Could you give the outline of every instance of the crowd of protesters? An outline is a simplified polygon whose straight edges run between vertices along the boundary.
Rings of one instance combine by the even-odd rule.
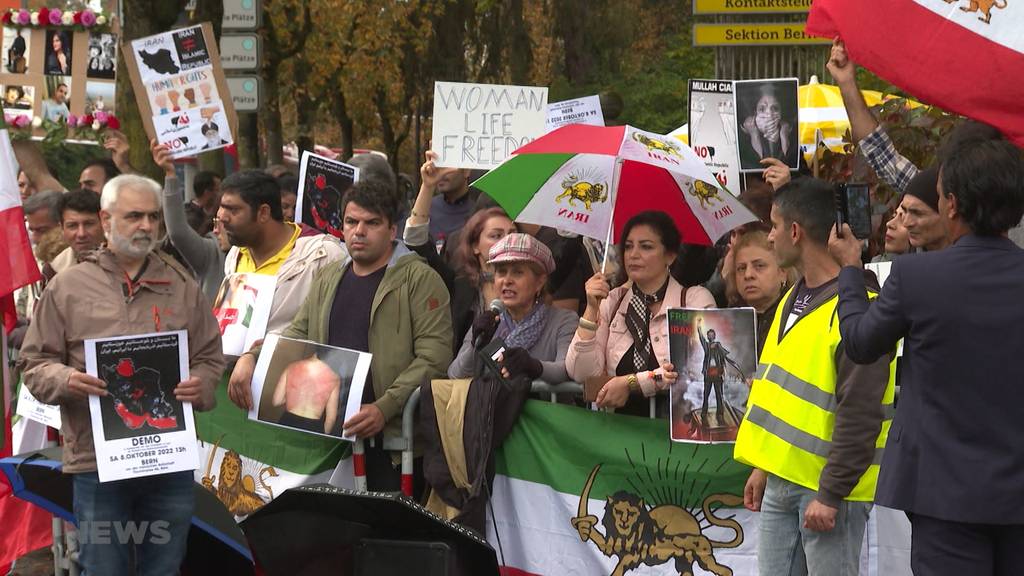
[[[937,403],[926,389],[968,374],[950,365],[960,352],[934,347],[953,320],[936,321],[927,305],[962,310],[964,328],[984,327],[1009,342],[1024,344],[1019,307],[986,308],[986,295],[1024,286],[1024,254],[1006,239],[1024,211],[1020,153],[990,127],[967,121],[948,138],[938,164],[920,169],[901,156],[865,104],[842,44],[836,42],[828,66],[843,95],[859,152],[900,197],[876,225],[876,240],[862,245],[836,229],[833,186],[770,161],[763,174],[748,175],[740,198],[761,220],[736,229],[710,248],[684,245],[676,222],[657,209],[637,214],[621,229],[616,274],[591,268],[583,238],[516,221],[473,186],[470,171],[435,166],[436,155],[428,151],[419,172],[420,188],[411,205],[385,157],[365,153],[350,159],[362,176],[341,200],[343,239],[294,222],[298,179],[288,166],[221,174],[200,171],[186,187],[166,147],[148,143],[154,162],[164,173],[163,184],[133,173],[124,136],[113,135],[110,160],[94,161],[82,170],[77,190],[65,190],[30,143],[16,144],[26,225],[45,279],[18,294],[19,323],[11,338],[26,385],[42,401],[61,405],[64,418],[64,471],[75,474],[75,512],[83,518],[112,518],[125,510],[164,513],[144,496],[154,480],[109,484],[97,482],[87,397],[107,393],[103,381],[85,373],[83,339],[186,328],[192,376],[174,390],[199,411],[214,408],[214,388],[228,370],[228,397],[241,411],[253,408],[251,382],[261,345],[226,360],[221,353],[210,304],[226,274],[249,272],[278,277],[267,332],[374,354],[359,412],[343,424],[345,431],[367,440],[368,487],[384,491],[400,489],[395,456],[383,448],[385,439],[399,436],[403,410],[412,391],[432,380],[483,377],[489,368],[478,353],[497,338],[505,344],[489,377],[524,382],[597,382],[596,406],[646,416],[653,396],[656,416],[667,415],[667,388],[680,374],[668,357],[667,309],[751,306],[756,312],[760,364],[736,448],[736,458],[753,466],[744,504],[762,515],[759,558],[762,574],[856,574],[863,529],[878,484],[887,504],[913,513],[915,566],[930,575],[952,569],[942,546],[997,564],[1022,555],[1024,509],[1018,494],[1024,465],[959,472],[957,491],[936,479],[937,470],[989,458],[1022,461],[1019,447],[977,456],[979,437],[1020,437],[1023,419],[990,401],[962,411],[951,396]],[[992,354],[992,339],[965,334],[956,342],[977,352],[976,370],[1001,371],[998,397],[1011,398],[1010,382],[1020,382],[1021,369]],[[894,260],[911,275],[944,270],[950,275],[883,289],[854,269],[865,262]],[[123,549],[86,544],[81,559],[91,574],[121,574],[128,557]],[[914,421],[893,417],[896,341],[905,338],[901,379]],[[163,478],[162,501],[191,507],[188,474]],[[184,548],[184,531],[171,531],[176,546],[139,551],[139,563],[173,563]],[[1004,521],[967,505],[973,498],[1011,505]],[[881,461],[875,454],[887,440],[901,445]],[[1015,523],[1016,537],[982,528]],[[800,444],[807,435],[826,437],[825,447]],[[1006,252],[986,269],[984,249]],[[954,452],[937,445],[936,435],[953,437]],[[770,385],[791,391],[793,400],[768,392]],[[431,481],[417,468],[417,494]],[[954,255],[972,245],[975,256]],[[934,289],[946,283],[945,301]],[[955,277],[964,291],[947,287]]]

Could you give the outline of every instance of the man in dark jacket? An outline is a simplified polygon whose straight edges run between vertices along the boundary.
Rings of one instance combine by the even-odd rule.
[[[954,244],[945,250],[896,258],[880,297],[872,304],[865,298],[859,258],[859,244],[845,227],[842,239],[833,232],[829,249],[844,268],[840,275],[839,321],[846,352],[857,363],[871,362],[887,352],[900,338],[904,339],[900,403],[882,461],[876,497],[878,504],[907,511],[913,527],[911,562],[914,574],[1019,574],[1024,563],[1024,444],[1024,420],[1021,409],[1024,366],[1018,357],[1024,348],[1024,309],[1019,302],[1024,283],[1024,252],[1006,237],[1024,214],[1024,169],[1019,148],[1001,141],[966,141],[944,154],[939,177],[939,210]]]

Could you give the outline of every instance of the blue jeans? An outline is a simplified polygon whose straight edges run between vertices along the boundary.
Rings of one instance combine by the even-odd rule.
[[[759,573],[763,576],[857,576],[859,572],[859,560],[866,523],[873,504],[866,502],[842,501],[839,506],[833,530],[826,532],[817,532],[803,527],[805,509],[816,496],[816,492],[769,474],[760,513],[758,561]]]
[[[135,573],[139,576],[176,576],[184,557],[194,504],[194,479],[191,470],[155,476],[100,483],[96,472],[74,474],[74,511],[79,530],[80,552],[79,562],[85,576],[117,576],[133,574],[131,563],[135,560]]]

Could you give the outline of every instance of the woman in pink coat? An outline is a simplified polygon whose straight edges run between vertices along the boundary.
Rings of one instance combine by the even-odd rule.
[[[566,357],[568,375],[579,383],[597,377],[610,377],[597,394],[597,404],[602,407],[623,408],[626,413],[648,414],[646,398],[671,385],[677,375],[669,360],[667,309],[674,307],[709,308],[715,305],[714,297],[703,287],[685,288],[670,276],[669,268],[676,258],[681,241],[679,232],[671,218],[662,211],[647,211],[634,216],[624,226],[620,241],[621,263],[629,281],[612,291],[603,274],[597,273],[586,282],[587,306]]]

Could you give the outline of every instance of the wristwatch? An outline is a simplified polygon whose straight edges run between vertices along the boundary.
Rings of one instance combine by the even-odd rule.
[[[636,374],[631,374],[627,376],[627,380],[628,388],[630,392],[636,392],[640,390],[639,382],[637,378]]]

